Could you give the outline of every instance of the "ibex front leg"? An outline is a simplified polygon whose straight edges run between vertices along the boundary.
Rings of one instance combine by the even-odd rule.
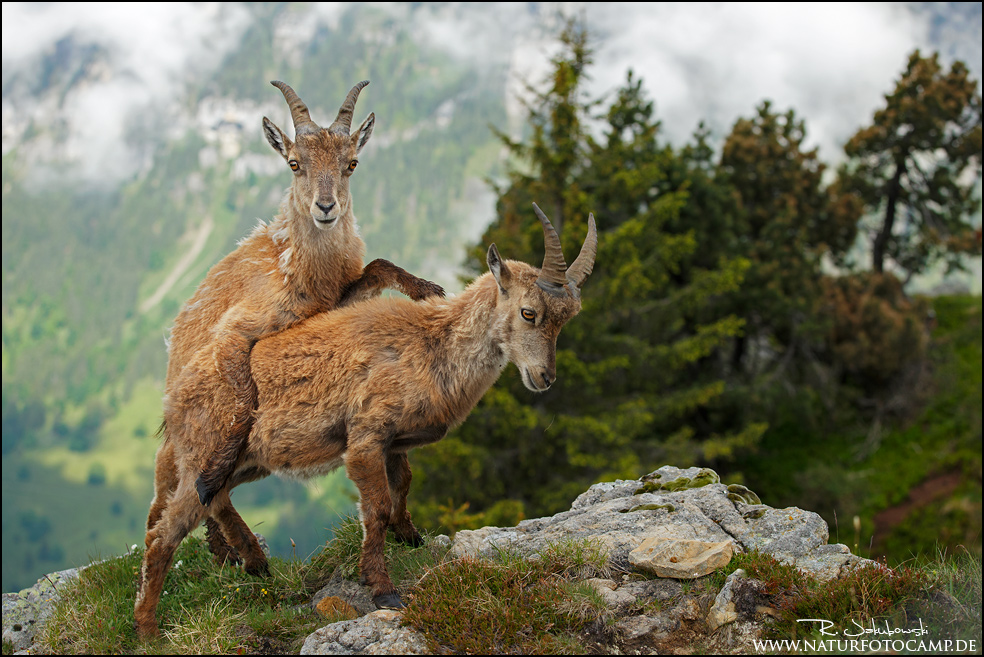
[[[363,524],[364,534],[360,563],[361,583],[370,587],[374,603],[377,608],[399,609],[405,606],[391,581],[385,561],[385,538],[391,515],[392,503],[386,471],[386,459],[384,451],[384,439],[377,434],[360,434],[349,431],[349,447],[345,455],[345,460],[347,475],[356,485],[360,493],[360,516]]]
[[[339,303],[339,307],[377,296],[385,289],[396,289],[414,300],[420,300],[432,296],[445,297],[445,291],[441,286],[413,275],[402,268],[385,259],[376,259],[365,266],[360,277],[351,283],[344,292]]]

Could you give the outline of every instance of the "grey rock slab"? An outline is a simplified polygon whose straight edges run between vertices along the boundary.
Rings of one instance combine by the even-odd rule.
[[[524,520],[514,528],[486,527],[478,530],[457,532],[452,543],[452,551],[456,556],[490,557],[500,550],[510,550],[529,555],[535,554],[553,542],[592,540],[607,550],[612,565],[631,570],[630,553],[648,539],[669,539],[714,542],[733,541],[736,551],[757,550],[794,565],[821,579],[836,578],[844,569],[867,561],[855,557],[843,546],[828,546],[829,530],[820,515],[794,507],[777,509],[758,503],[750,504],[743,500],[758,500],[747,488],[740,497],[721,482],[715,472],[705,468],[680,468],[664,466],[638,480],[620,480],[595,484],[577,498],[570,509],[550,517]]]
[[[636,603],[637,597],[630,591],[625,591],[621,588],[617,588],[616,582],[608,579],[592,578],[583,581],[597,592],[608,608],[616,612],[627,610],[630,607]]]
[[[707,620],[708,626],[712,632],[716,630],[723,625],[734,622],[738,619],[738,614],[733,600],[735,584],[737,580],[745,577],[745,570],[737,569],[727,577],[724,585],[716,597],[708,613]]]
[[[345,601],[363,615],[377,610],[372,600],[370,589],[355,582],[339,576],[332,576],[325,586],[320,589],[306,606],[314,610],[323,598],[335,596]]]
[[[400,626],[401,612],[389,610],[378,610],[354,620],[338,622],[322,627],[307,637],[300,651],[301,655],[348,654],[384,655],[395,654],[414,655],[430,653],[423,635],[410,628]]]
[[[80,570],[75,568],[50,574],[38,580],[35,585],[16,593],[4,593],[2,597],[2,639],[12,643],[14,651],[30,650],[33,645],[34,638],[50,617],[54,605],[60,597],[59,588],[77,578]]]

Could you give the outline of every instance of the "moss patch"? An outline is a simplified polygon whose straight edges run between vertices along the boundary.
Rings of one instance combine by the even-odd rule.
[[[699,488],[711,484],[720,483],[720,477],[712,470],[705,468],[699,471],[697,475],[692,478],[684,477],[680,477],[663,483],[653,480],[645,481],[643,485],[635,491],[635,495],[646,493],[661,492],[676,492],[684,490]],[[660,476],[655,475],[654,479]]]
[[[744,486],[737,484],[732,484],[727,487],[728,492],[727,497],[734,502],[741,502],[747,504],[762,504],[761,499],[752,491]]]

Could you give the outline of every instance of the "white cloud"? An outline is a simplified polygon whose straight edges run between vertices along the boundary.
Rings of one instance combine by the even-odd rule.
[[[42,152],[30,154],[42,163],[52,160],[55,165],[67,161],[80,168],[83,179],[126,178],[139,164],[137,145],[128,143],[124,135],[135,114],[173,115],[187,83],[219,64],[225,51],[237,44],[249,18],[244,7],[215,3],[91,3],[41,4],[3,3],[2,20],[4,154],[14,145],[32,118],[45,129],[63,124],[66,134],[57,157],[45,158]],[[55,63],[80,79],[55,86],[37,99],[36,92]]]
[[[918,46],[929,52],[929,18],[900,5],[852,3],[842,4],[765,3],[713,4],[607,3],[588,5],[589,24],[600,38],[590,86],[595,95],[611,91],[622,84],[629,66],[642,78],[668,136],[677,144],[687,139],[701,118],[711,126],[720,140],[729,130],[738,116],[750,116],[761,101],[769,98],[778,110],[793,108],[807,123],[808,145],[819,145],[821,157],[828,161],[838,159],[841,146],[862,124],[868,122],[904,67],[908,54]],[[979,14],[976,44],[980,44]]]
[[[721,140],[739,116],[750,116],[762,99],[771,99],[778,110],[794,108],[807,125],[809,145],[820,145],[823,160],[835,163],[845,140],[872,117],[915,47],[942,52],[944,59],[963,58],[979,81],[981,72],[981,10],[929,4],[799,3],[737,4],[616,3],[462,4],[420,5],[413,11],[403,4],[377,5],[405,25],[425,44],[442,48],[457,58],[508,66],[513,76],[503,93],[512,104],[521,79],[538,83],[549,70],[548,60],[555,51],[560,12],[583,14],[596,49],[588,89],[594,98],[620,87],[630,66],[641,77],[669,139],[677,145],[687,140],[700,119],[704,119]],[[64,121],[70,136],[66,150],[97,176],[119,164],[121,176],[134,166],[123,145],[127,117],[148,107],[166,113],[183,98],[183,85],[220,63],[223,54],[238,42],[251,17],[243,5],[210,3],[126,4],[3,4],[4,153],[26,126],[25,115],[37,116],[42,108]],[[86,84],[75,86],[65,98],[45,98],[39,107],[26,107],[17,94],[29,84],[26,75],[42,76],[39,63],[69,36],[75,44],[98,44],[105,49],[104,71],[87,71]],[[283,12],[278,34],[292,25],[338,24],[344,5],[320,4]]]

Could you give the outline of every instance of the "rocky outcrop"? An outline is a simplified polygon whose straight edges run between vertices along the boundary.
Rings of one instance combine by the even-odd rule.
[[[760,551],[799,568],[822,580],[835,579],[843,570],[866,560],[854,556],[845,545],[828,545],[828,526],[818,514],[797,508],[775,509],[760,503],[757,497],[743,486],[725,486],[713,470],[696,468],[683,469],[665,466],[638,480],[597,483],[576,499],[569,510],[548,518],[524,520],[515,528],[486,527],[478,530],[457,532],[451,549],[459,556],[491,555],[497,549],[511,549],[533,554],[552,542],[569,539],[598,541],[607,547],[614,564],[628,571],[635,566],[631,554],[642,546],[667,546],[658,551],[652,550],[645,567],[653,571],[658,566],[675,572],[682,554],[689,554],[688,559],[701,560],[724,543],[736,551]],[[637,551],[636,562],[642,564],[642,555]],[[705,546],[704,555],[700,551],[700,543]]]
[[[526,520],[511,528],[490,527],[457,533],[453,541],[441,535],[433,540],[448,544],[453,557],[491,558],[504,549],[532,556],[554,543],[591,540],[605,549],[618,576],[585,580],[606,604],[618,648],[623,652],[685,652],[698,639],[704,648],[721,652],[743,652],[760,633],[762,620],[774,613],[760,583],[738,571],[729,576],[719,593],[685,594],[682,581],[703,577],[727,565],[734,553],[756,550],[796,567],[821,580],[837,578],[853,567],[870,561],[852,555],[845,545],[828,545],[828,527],[817,514],[796,508],[776,509],[763,504],[753,492],[742,486],[725,486],[711,469],[664,467],[638,480],[596,483],[574,501],[570,509],[550,517]],[[401,613],[374,609],[365,588],[345,578],[333,578],[309,603],[324,616],[350,618],[324,626],[306,638],[301,654],[429,654],[426,637],[409,627],[400,626]],[[77,575],[73,570],[42,579],[37,586],[17,594],[3,594],[3,636],[18,650],[29,650],[34,633],[50,612],[59,582]]]
[[[4,642],[10,642],[15,652],[29,651],[33,644],[35,636],[52,613],[53,606],[59,597],[59,588],[78,577],[79,569],[70,569],[47,575],[39,580],[34,586],[16,593],[4,593],[2,603],[2,638]]]
[[[547,518],[528,519],[511,528],[490,527],[457,532],[450,549],[456,557],[491,558],[503,549],[533,555],[555,542],[594,540],[606,548],[614,565],[623,572],[643,571],[662,579],[638,581],[629,578],[584,580],[600,594],[614,617],[621,648],[626,651],[673,650],[699,637],[719,651],[739,651],[760,635],[757,623],[772,613],[755,580],[745,578],[742,570],[731,575],[716,598],[705,600],[682,594],[681,580],[700,578],[725,566],[735,552],[757,550],[800,569],[821,580],[835,579],[848,569],[869,561],[853,555],[845,545],[828,545],[828,526],[817,514],[796,508],[776,509],[763,504],[753,492],[742,486],[724,486],[716,473],[708,469],[665,466],[638,480],[597,483],[576,499],[569,510]],[[332,624],[310,636],[301,654],[427,654],[425,637],[401,625],[395,612],[376,612],[358,619]]]
[[[425,639],[420,633],[408,628],[400,626],[401,613],[389,610],[377,610],[358,619],[338,622],[326,626],[309,635],[302,647],[301,654],[324,655],[372,654],[377,655],[383,654],[406,655],[430,654]]]

